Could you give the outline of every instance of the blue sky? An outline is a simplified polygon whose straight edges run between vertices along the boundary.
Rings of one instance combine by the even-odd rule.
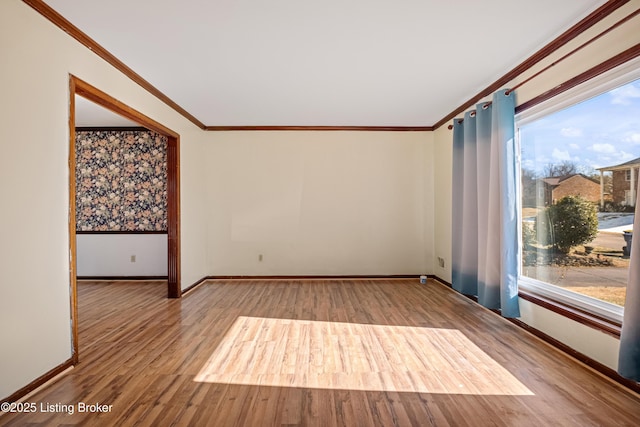
[[[599,167],[616,165],[640,157],[640,79],[608,92],[547,116],[521,128],[522,167],[540,173],[546,165],[566,161],[570,161],[582,166],[584,173]]]

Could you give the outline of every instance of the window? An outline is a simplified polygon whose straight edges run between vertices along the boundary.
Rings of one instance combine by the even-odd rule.
[[[631,170],[629,169],[625,171],[625,179],[626,181],[630,181],[631,179]]]
[[[610,74],[601,76],[590,82],[521,114],[517,118],[521,174],[521,222],[522,226],[520,288],[617,322],[621,322],[627,282],[629,260],[623,249],[626,243],[622,232],[633,228],[633,213],[618,211],[629,201],[628,186],[616,189],[616,181],[607,169],[640,158],[640,61],[635,61]]]

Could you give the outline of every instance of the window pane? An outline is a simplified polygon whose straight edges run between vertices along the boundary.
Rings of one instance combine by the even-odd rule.
[[[524,125],[519,129],[522,167],[522,275],[619,305],[624,305],[628,275],[630,240],[633,236],[633,216],[640,163],[640,79],[626,85]]]

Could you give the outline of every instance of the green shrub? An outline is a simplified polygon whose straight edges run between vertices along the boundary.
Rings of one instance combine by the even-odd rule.
[[[597,236],[598,228],[597,210],[594,204],[579,196],[567,196],[546,209],[537,216],[535,225],[538,241],[544,245],[552,245],[561,252],[568,253],[573,246],[589,243]]]

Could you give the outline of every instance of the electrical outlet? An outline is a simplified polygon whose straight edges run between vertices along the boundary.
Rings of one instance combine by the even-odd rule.
[[[130,260],[131,263],[135,263],[136,261],[136,255],[131,255]]]
[[[262,262],[263,260],[263,254],[259,254],[258,257],[259,262]]]
[[[445,262],[444,258],[440,257],[438,257],[438,263],[439,267],[444,268],[445,266]]]

